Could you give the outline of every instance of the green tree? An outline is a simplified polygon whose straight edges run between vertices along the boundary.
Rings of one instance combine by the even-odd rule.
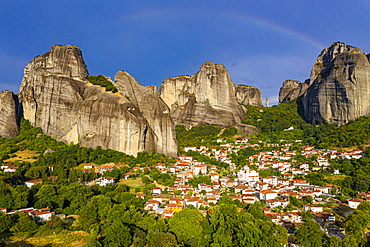
[[[116,220],[106,228],[103,232],[103,234],[105,237],[104,241],[104,245],[109,246],[130,246],[130,245],[132,241],[132,237],[130,233],[130,229],[123,222],[119,220]]]
[[[13,232],[32,232],[37,230],[38,226],[34,220],[32,220],[31,216],[28,215],[23,213],[19,213],[19,218],[17,222],[12,226],[10,230]]]
[[[61,208],[63,207],[64,199],[58,195],[57,188],[56,186],[47,184],[43,184],[35,196],[37,201],[36,200],[35,207],[38,208],[42,208],[47,207],[53,209]]]
[[[206,244],[202,240],[202,238],[207,238],[204,230],[206,221],[197,209],[189,209],[187,208],[175,214],[168,222],[169,226],[169,230],[175,234],[177,238],[179,243],[188,246],[203,246]]]
[[[303,224],[298,227],[295,238],[295,241],[299,244],[305,247],[322,247],[325,241],[325,234],[324,232],[320,230],[320,225],[313,220],[307,219]]]

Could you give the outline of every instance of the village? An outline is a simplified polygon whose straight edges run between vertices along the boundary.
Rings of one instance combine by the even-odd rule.
[[[294,233],[295,227],[303,223],[302,212],[309,212],[314,214],[314,219],[321,225],[321,229],[328,234],[335,234],[342,237],[346,234],[340,227],[340,222],[336,217],[337,213],[333,208],[344,207],[351,213],[365,200],[370,200],[370,193],[360,193],[354,198],[348,198],[345,202],[338,200],[341,188],[334,185],[319,186],[311,184],[301,177],[315,171],[326,169],[333,175],[340,175],[340,169],[330,169],[330,159],[359,159],[365,155],[361,150],[315,149],[314,147],[301,145],[299,141],[292,143],[282,141],[278,144],[266,143],[250,138],[245,138],[229,143],[224,137],[216,140],[218,148],[209,148],[205,146],[195,147],[184,147],[184,152],[192,151],[213,158],[227,165],[227,168],[208,164],[188,155],[179,156],[175,163],[170,165],[159,163],[148,168],[138,167],[132,167],[122,180],[136,179],[139,174],[150,179],[150,175],[143,175],[144,169],[156,169],[163,174],[168,174],[175,177],[173,186],[164,186],[153,181],[156,186],[150,191],[149,196],[141,192],[137,192],[135,196],[145,199],[144,209],[161,217],[170,217],[187,207],[198,209],[204,216],[223,197],[227,197],[236,202],[250,204],[263,202],[265,215],[273,222],[286,228],[290,233]],[[114,169],[115,164],[112,163],[94,167],[93,163],[84,165],[83,172],[96,172],[99,176],[95,179],[85,184],[89,186],[96,184],[100,186],[105,186],[119,182],[113,177],[105,176],[105,173]],[[271,151],[261,151],[245,160],[245,165],[238,166],[232,161],[231,154],[236,154],[240,149],[249,148],[257,150],[265,146],[270,147]],[[0,208],[5,213],[24,212],[41,221],[49,220],[55,213],[47,209],[39,209],[29,208],[9,211],[5,208]],[[197,177],[209,178],[203,183],[199,183],[194,188],[188,181]],[[11,164],[1,165],[2,172],[13,172],[18,168]],[[42,183],[42,179],[33,179],[25,182],[25,186],[30,187],[38,183]],[[311,160],[314,156],[314,162],[297,162],[297,154]],[[279,176],[259,176],[266,170],[272,171]],[[292,146],[299,147],[300,151],[292,150]]]

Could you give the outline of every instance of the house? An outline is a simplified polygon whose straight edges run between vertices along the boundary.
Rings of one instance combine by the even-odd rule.
[[[257,201],[258,201],[258,200],[255,194],[247,193],[249,194],[242,194],[242,202],[245,203],[253,204],[254,203]]]
[[[170,211],[178,212],[182,210],[183,208],[183,206],[178,204],[170,204],[172,203],[168,204],[167,203],[166,210],[172,210]]]
[[[173,216],[175,212],[171,210],[165,210],[163,213],[163,217],[172,217]]]
[[[11,164],[4,164],[6,165],[2,165],[1,168],[1,170],[2,168],[4,172],[17,172],[15,171],[19,168]]]
[[[186,152],[191,151],[197,151],[197,147],[192,146],[190,147],[184,147],[184,151]]]
[[[7,212],[7,208],[4,208],[0,207],[0,212],[6,213]]]
[[[309,183],[307,181],[303,180],[293,180],[292,182],[294,186],[298,187],[301,186],[309,185]]]
[[[219,174],[213,173],[215,174],[211,174],[211,179],[212,183],[213,181],[217,181],[217,183],[220,177]]]
[[[96,183],[101,186],[107,186],[105,185],[113,183],[115,182],[115,178],[111,177],[101,177],[96,179]]]
[[[303,211],[311,211],[315,213],[318,213],[323,211],[323,207],[318,205],[310,204],[305,204],[307,205],[303,205]]]
[[[212,186],[210,185],[202,184],[198,184],[198,190],[201,191],[203,190],[207,192],[212,191]]]
[[[154,187],[153,190],[153,194],[161,194],[162,190],[160,187]]]
[[[314,218],[318,223],[322,223],[326,222],[333,223],[335,222],[335,216],[333,214],[326,212],[320,212],[322,213],[315,214]]]
[[[141,193],[136,193],[135,196],[143,199],[145,198],[145,194]]]
[[[260,200],[264,200],[275,199],[278,195],[278,193],[274,190],[261,190],[258,194]]]
[[[255,188],[262,191],[263,190],[267,190],[269,186],[269,184],[264,182],[258,182],[256,183],[255,184]]]
[[[244,191],[245,190],[249,189],[249,187],[244,184],[239,184],[233,188],[235,188],[235,193],[237,193],[237,194]]]
[[[359,198],[353,198],[355,199],[348,200],[348,203],[349,207],[356,209],[357,209],[357,208],[361,202],[364,202],[364,200]]]
[[[187,206],[191,205],[195,207],[196,208],[198,207],[198,203],[200,199],[199,197],[190,197],[192,198],[185,199],[186,205]]]
[[[197,176],[201,173],[202,174],[206,174],[207,172],[207,166],[204,164],[200,164],[198,165],[194,165],[193,168],[193,172],[195,176]]]
[[[270,200],[266,200],[266,205],[272,208],[278,207],[280,206],[284,208],[289,204],[289,201],[285,200],[273,199],[268,199]]]
[[[36,184],[38,183],[42,183],[42,179],[33,179],[35,180],[31,180],[25,181],[25,185],[30,188],[31,187]]]
[[[150,200],[147,201],[144,205],[144,210],[154,210],[154,211],[158,209],[160,204],[160,202],[155,200],[150,199]]]
[[[100,168],[100,172],[103,173],[104,172],[113,170],[114,166],[109,164],[105,164],[107,165],[101,165]]]
[[[89,170],[94,168],[94,165],[91,163],[86,164],[84,165],[84,169],[85,169]]]
[[[50,220],[53,215],[55,215],[55,212],[50,211],[50,209],[48,208],[41,208],[43,209],[34,210],[34,211],[30,213],[35,220],[40,221],[46,221]]]
[[[237,176],[238,180],[241,181],[247,182],[254,181],[258,181],[259,179],[259,173],[256,171],[252,169],[249,169],[249,166],[246,165],[238,171]]]

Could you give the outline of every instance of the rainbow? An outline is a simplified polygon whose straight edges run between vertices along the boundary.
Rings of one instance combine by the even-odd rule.
[[[276,23],[271,22],[260,18],[238,14],[236,15],[233,14],[232,18],[235,18],[236,20],[243,21],[248,21],[253,23],[259,26],[274,30],[275,31],[282,34],[288,35],[295,38],[305,42],[321,50],[326,47],[326,46],[315,40],[303,34],[288,28],[282,25],[279,25]]]
[[[222,19],[228,21],[235,22],[241,24],[253,24],[260,28],[266,28],[281,34],[283,35],[287,35],[296,39],[304,42],[314,47],[319,49],[320,51],[326,46],[322,44],[318,41],[311,38],[304,34],[277,23],[274,23],[264,19],[250,15],[248,15],[223,11],[216,11],[210,12],[210,10],[207,10],[211,17],[212,16],[217,17],[218,20]],[[166,8],[158,8],[148,9],[132,13],[121,18],[120,21],[124,22],[132,20],[133,21],[147,21],[151,19],[159,19],[163,18],[167,21],[171,18],[191,18],[193,17],[204,18],[208,16],[202,11],[194,9],[169,8]],[[192,13],[189,15],[186,13]]]

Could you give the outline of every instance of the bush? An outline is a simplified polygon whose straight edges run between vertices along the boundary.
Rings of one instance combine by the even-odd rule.
[[[110,81],[109,81],[102,75],[95,76],[93,75],[89,75],[87,79],[88,79],[89,82],[95,85],[98,85],[106,88],[106,91],[110,91],[114,93],[119,91],[118,90]]]

